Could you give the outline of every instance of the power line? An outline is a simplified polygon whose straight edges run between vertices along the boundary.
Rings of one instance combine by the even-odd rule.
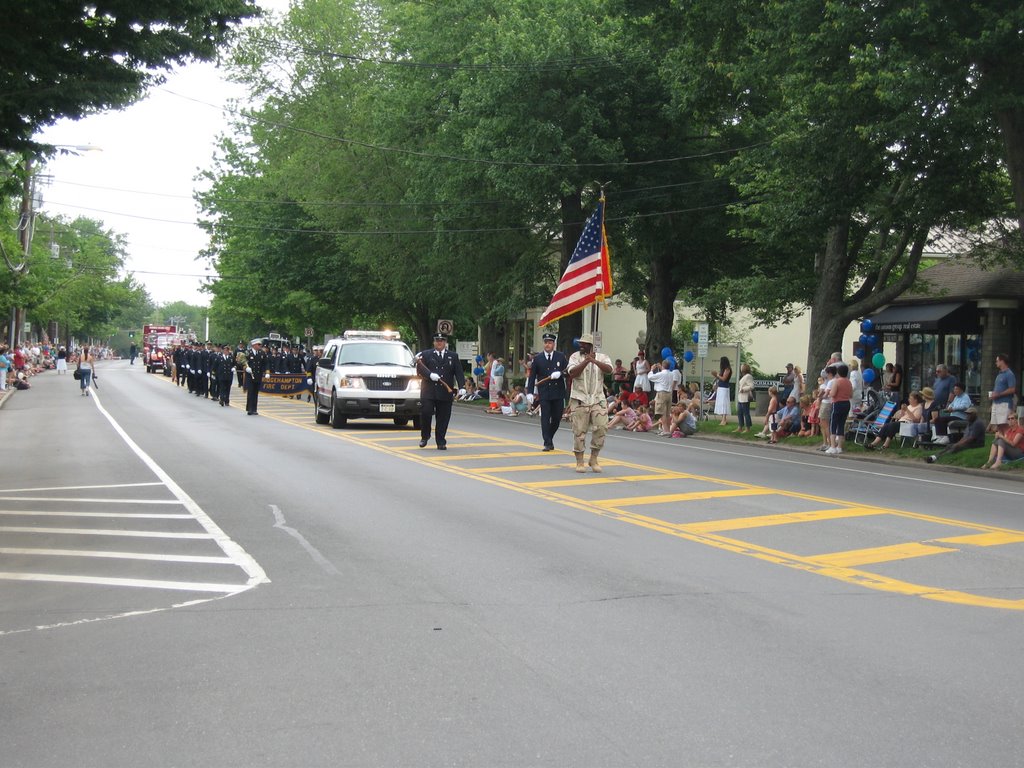
[[[594,163],[578,162],[545,162],[506,161],[427,152],[375,144],[354,139],[349,139],[259,117],[228,105],[220,106],[164,88],[164,92],[186,100],[205,105],[234,114],[239,119],[336,143],[378,151],[437,160],[501,167],[532,168],[606,168],[641,167],[709,158],[734,153],[769,144],[765,142],[687,155],[640,161],[625,161]]]

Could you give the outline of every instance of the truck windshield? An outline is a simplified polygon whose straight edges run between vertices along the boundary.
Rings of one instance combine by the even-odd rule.
[[[391,365],[412,366],[413,362],[412,354],[404,344],[366,342],[368,343],[347,344],[343,345],[338,363],[342,365]]]

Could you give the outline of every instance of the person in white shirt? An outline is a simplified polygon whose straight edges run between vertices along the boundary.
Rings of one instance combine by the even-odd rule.
[[[671,436],[671,422],[672,393],[674,384],[674,372],[656,363],[648,377],[653,387],[655,396],[654,403],[654,411],[656,416],[660,418],[658,436]]]

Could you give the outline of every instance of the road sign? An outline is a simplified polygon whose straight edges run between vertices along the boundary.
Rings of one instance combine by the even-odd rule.
[[[706,341],[704,342],[698,342],[698,351],[697,356],[700,358],[707,358],[709,349],[709,345]]]
[[[311,327],[306,327],[305,330],[304,336],[307,338],[312,338],[314,334],[314,329]]]
[[[706,346],[708,342],[709,327],[709,323],[697,323],[698,338],[698,342]]]
[[[437,333],[448,335],[452,334],[454,329],[454,325],[452,320],[444,319],[439,319],[437,322]]]

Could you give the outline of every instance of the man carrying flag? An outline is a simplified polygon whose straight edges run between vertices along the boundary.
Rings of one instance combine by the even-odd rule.
[[[581,310],[612,295],[610,257],[604,225],[604,198],[603,193],[595,210],[586,222],[583,232],[549,305],[538,321],[538,326],[543,326]]]

